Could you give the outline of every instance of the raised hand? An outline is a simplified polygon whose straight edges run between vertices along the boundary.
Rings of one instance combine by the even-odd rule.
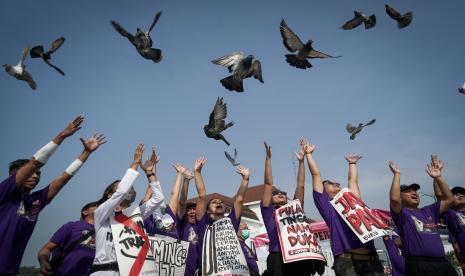
[[[434,165],[435,164],[428,164],[427,167],[426,171],[429,176],[433,178],[437,178],[441,177],[441,171],[439,167]]]
[[[184,175],[184,174],[186,170],[186,169],[183,165],[182,163],[177,163],[172,165],[174,169],[175,169],[178,174],[180,174]]]
[[[296,158],[299,162],[303,162],[304,160],[305,155],[303,150],[301,149],[300,151],[296,152],[295,153]]]
[[[242,179],[247,179],[248,181],[250,174],[250,172],[248,168],[241,166],[237,166],[236,168],[236,172],[242,176],[244,178]]]
[[[266,158],[271,158],[272,156],[271,148],[265,141],[264,143],[266,151]]]
[[[304,153],[305,154],[312,154],[316,147],[316,145],[311,145],[308,141],[307,139],[303,138],[302,137],[299,141],[299,143],[301,147],[301,149]]]
[[[89,139],[85,140],[82,138],[80,138],[80,140],[84,147],[84,150],[90,153],[91,153],[98,149],[100,145],[106,143],[104,134],[94,134]]]
[[[192,171],[188,169],[186,169],[183,174],[184,179],[188,180],[189,182],[193,177],[194,176]]]
[[[142,164],[140,166],[145,172],[147,174],[151,173],[155,173],[156,169],[156,164],[159,162],[160,158],[156,153],[155,148],[156,147],[152,147],[152,153],[150,157],[147,157],[147,160]]]
[[[81,129],[81,125],[84,119],[85,118],[81,115],[79,115],[60,133],[64,138],[68,137],[72,135],[80,129]]]
[[[389,168],[390,168],[393,174],[400,174],[400,169],[391,161],[389,161],[388,164],[389,164]]]
[[[203,167],[207,160],[205,157],[201,157],[195,161],[194,170],[196,172],[200,173]]]
[[[363,157],[360,155],[350,154],[346,156],[345,157],[346,161],[350,164],[355,164]]]
[[[132,169],[137,170],[137,168],[142,162],[142,157],[144,150],[144,144],[140,143],[141,144],[138,144],[134,153],[134,157],[133,162],[131,166]]]
[[[437,158],[437,155],[433,155],[435,154],[431,155],[431,164],[435,167],[436,167],[440,170],[442,171],[443,165],[442,161]]]

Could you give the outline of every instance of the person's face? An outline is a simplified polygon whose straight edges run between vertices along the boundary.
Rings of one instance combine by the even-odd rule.
[[[417,208],[419,204],[420,200],[420,198],[416,190],[412,189],[409,189],[401,193],[401,201],[404,206],[408,207],[412,207]]]
[[[225,209],[225,207],[223,201],[220,199],[214,199],[210,201],[209,208],[208,208],[210,213],[213,215],[224,215]]]
[[[24,183],[24,187],[28,190],[32,190],[36,187],[40,180],[41,171],[37,170],[39,171],[34,172]]]
[[[455,193],[457,194],[454,194],[454,205],[457,206],[464,206],[465,204],[465,195],[459,193]]]
[[[248,225],[246,223],[242,222],[241,222],[238,229],[237,235],[242,238],[242,234],[243,230],[249,230],[248,227]]]
[[[187,209],[187,216],[189,223],[194,224],[196,220],[196,209],[195,207],[191,207]]]
[[[328,194],[329,198],[334,198],[341,190],[341,185],[338,183],[336,182],[326,181],[322,184],[324,184],[324,192]]]
[[[281,206],[286,204],[287,202],[287,194],[284,192],[281,191],[276,194],[272,195],[272,204],[274,205]]]

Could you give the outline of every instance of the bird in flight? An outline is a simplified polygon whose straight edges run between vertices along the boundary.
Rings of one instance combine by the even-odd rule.
[[[17,65],[13,66],[9,64],[4,64],[3,67],[4,67],[6,72],[17,79],[20,80],[26,81],[33,90],[34,90],[38,87],[37,86],[30,73],[26,71],[26,66],[24,62],[29,51],[30,46],[26,46],[23,50],[19,61]]]
[[[225,103],[223,103],[223,98],[218,97],[215,105],[209,117],[209,121],[207,125],[204,125],[204,131],[207,137],[212,138],[216,140],[222,140],[229,146],[230,144],[221,133],[225,130],[234,125],[234,122],[230,122],[225,125],[225,120],[227,116],[227,107]]]
[[[227,159],[232,165],[234,167],[241,165],[239,164],[241,163],[237,163],[237,149],[235,149],[234,152],[234,157],[233,157],[226,151],[224,151],[225,155]]]
[[[411,22],[413,18],[413,12],[408,12],[402,15],[402,14],[390,6],[386,4],[385,6],[386,12],[388,15],[398,23],[398,28],[401,29],[407,27]]]
[[[64,77],[65,74],[61,69],[54,65],[50,63],[51,57],[51,55],[63,45],[65,41],[65,37],[61,37],[52,42],[52,45],[50,49],[46,51],[44,51],[44,46],[40,45],[34,47],[30,50],[30,54],[31,58],[39,58],[39,57],[43,59],[45,63],[53,68]]]
[[[376,24],[376,19],[375,15],[368,16],[361,11],[354,11],[355,17],[345,23],[342,27],[342,29],[346,30],[350,30],[355,28],[364,23],[365,27],[365,29],[369,29],[374,27]]]
[[[366,126],[368,126],[374,124],[376,121],[376,119],[374,119],[365,124],[359,123],[357,127],[353,126],[349,122],[346,126],[346,130],[351,134],[350,139],[353,140],[355,139],[356,134],[360,133],[362,129]]]

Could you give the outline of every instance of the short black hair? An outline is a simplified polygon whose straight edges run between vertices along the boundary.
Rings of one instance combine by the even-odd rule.
[[[25,159],[18,159],[9,163],[9,173],[10,175],[17,171],[18,170],[23,166],[29,162],[31,160]]]
[[[84,217],[83,212],[92,207],[95,207],[99,205],[98,201],[92,201],[94,202],[90,202],[84,205],[81,209],[81,219],[85,218]]]
[[[109,195],[114,192],[113,191],[116,184],[120,182],[120,180],[118,179],[109,184],[105,189],[100,200],[98,200],[98,204],[100,204],[104,202],[108,199],[108,195]]]

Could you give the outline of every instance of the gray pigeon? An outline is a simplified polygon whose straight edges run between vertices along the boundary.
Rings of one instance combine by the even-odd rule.
[[[30,73],[26,71],[26,66],[24,62],[30,47],[28,46],[23,49],[20,60],[16,66],[13,66],[9,64],[4,64],[3,67],[4,67],[6,72],[17,79],[20,80],[26,81],[33,90],[34,90],[38,87],[37,86],[32,77]]]
[[[285,55],[287,62],[292,66],[298,68],[305,69],[313,67],[307,59],[308,58],[336,58],[336,56],[332,56],[318,51],[314,50],[312,46],[313,41],[309,40],[304,44],[296,34],[291,30],[283,19],[282,20],[280,26],[280,30],[284,45],[289,51],[293,53],[297,51],[297,54],[289,54]]]
[[[43,47],[44,46],[40,45],[34,47],[30,50],[30,54],[31,58],[42,58],[45,62],[46,63],[53,68],[62,75],[64,76],[65,74],[61,69],[54,65],[50,63],[51,55],[53,53],[59,48],[62,46],[65,41],[65,37],[60,37],[53,42],[51,48],[45,52]]]
[[[156,63],[160,62],[162,59],[162,54],[161,50],[156,48],[152,48],[153,42],[150,36],[150,33],[161,16],[161,12],[158,12],[155,16],[154,20],[149,28],[148,32],[145,32],[138,27],[135,36],[129,33],[120,25],[115,21],[111,21],[112,25],[118,33],[125,37],[133,44],[140,55],[146,59],[151,60]]]
[[[252,76],[258,80],[263,83],[261,64],[259,60],[255,59],[253,55],[249,55],[246,57],[244,57],[243,52],[235,52],[221,57],[212,61],[212,63],[223,66],[227,68],[232,75],[222,79],[220,81],[225,88],[231,91],[244,92],[243,83],[243,79],[248,78]]]
[[[234,152],[234,158],[232,157],[231,156],[227,151],[224,151],[225,155],[227,159],[233,166],[234,167],[241,165],[239,164],[241,163],[237,163],[237,149],[235,149]]]
[[[204,131],[207,137],[212,138],[216,140],[222,140],[229,146],[230,144],[221,133],[221,132],[234,125],[234,122],[230,122],[225,125],[225,120],[227,116],[227,108],[225,103],[223,103],[223,98],[218,97],[214,108],[209,117],[209,124],[204,126]]]
[[[385,6],[386,12],[390,17],[396,21],[397,21],[399,29],[407,27],[411,22],[413,18],[413,12],[408,12],[402,15],[402,14],[390,6],[386,4]]]
[[[350,139],[353,140],[355,139],[356,134],[360,133],[362,129],[366,126],[371,125],[375,123],[376,119],[374,119],[365,124],[359,123],[360,124],[356,127],[352,126],[350,123],[346,125],[346,130],[351,134]]]
[[[462,85],[463,86],[458,88],[459,93],[465,94],[465,83]]]
[[[354,18],[346,22],[342,27],[342,29],[346,30],[350,30],[355,28],[364,23],[365,27],[365,29],[369,29],[375,26],[376,24],[376,19],[375,15],[368,16],[362,12],[360,11],[354,11],[355,16],[354,17]]]

